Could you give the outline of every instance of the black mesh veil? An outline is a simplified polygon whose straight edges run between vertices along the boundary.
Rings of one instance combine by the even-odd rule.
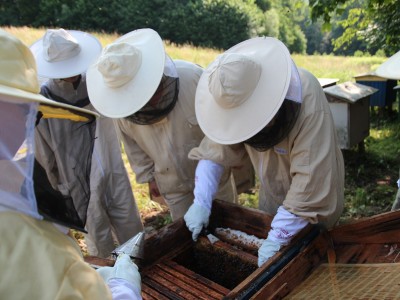
[[[255,135],[243,142],[260,152],[265,151],[282,141],[289,133],[293,127],[296,121],[302,104],[291,100],[285,99],[277,113],[270,123]]]
[[[243,142],[246,144],[261,152],[269,149],[283,140],[289,133],[297,120],[301,108],[302,98],[302,87],[299,72],[294,62],[292,60],[290,84],[284,100],[279,110],[270,122],[263,129],[253,136],[245,141]]]
[[[166,61],[164,69],[164,72],[157,90],[150,100],[137,112],[124,118],[136,124],[143,125],[148,125],[153,124],[159,121],[165,117],[174,107],[178,98],[179,88],[179,79],[173,62],[166,54]]]
[[[81,120],[59,119],[40,119],[35,131],[35,142],[36,150],[33,176],[34,186],[39,212],[45,219],[65,226],[83,231],[86,221],[86,217],[90,196],[90,181],[91,161],[95,137],[96,122],[93,116],[87,116]]]

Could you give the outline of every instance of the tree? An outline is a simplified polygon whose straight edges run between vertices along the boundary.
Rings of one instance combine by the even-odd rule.
[[[391,55],[400,50],[400,41],[398,31],[400,27],[400,0],[363,0],[362,7],[357,10],[350,11],[348,21],[342,24],[344,27],[344,35],[338,43],[342,45],[350,41],[354,37],[354,33],[361,34],[368,44],[368,48],[372,50],[383,49],[387,55]],[[309,4],[311,9],[311,19],[315,22],[321,17],[327,25],[329,24],[333,15],[335,14],[339,15],[343,13],[346,3],[351,3],[351,0],[309,0]]]

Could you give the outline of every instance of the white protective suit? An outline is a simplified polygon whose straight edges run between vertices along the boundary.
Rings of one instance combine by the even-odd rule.
[[[193,193],[195,177],[195,171],[197,162],[188,158],[188,154],[191,149],[199,145],[204,136],[198,124],[195,113],[195,94],[198,81],[203,71],[201,67],[193,63],[178,60],[174,61],[179,77],[179,90],[178,99],[173,109],[167,116],[157,123],[149,125],[138,125],[126,119],[117,119],[116,121],[130,164],[136,175],[137,183],[147,183],[155,179],[159,190],[168,205],[173,221],[183,216],[193,201]],[[219,192],[215,197],[219,199],[232,202],[236,200],[236,191],[229,169],[227,169],[222,176]]]
[[[120,245],[144,229],[132,191],[129,179],[121,157],[120,143],[112,119],[101,116],[96,122],[96,138],[94,146],[90,179],[90,186],[91,194],[87,216],[86,229],[88,233],[85,237],[89,254],[101,257],[108,257],[115,248],[115,241]],[[85,75],[82,75],[81,82],[75,89],[72,83],[56,79],[50,79],[42,85],[41,93],[54,100],[86,108],[95,111],[93,107],[89,102],[86,85]],[[38,149],[37,157],[46,170],[46,149],[43,145],[43,140],[49,139],[50,126],[57,126],[53,120],[41,120],[37,130],[38,136],[36,144]],[[44,157],[38,158],[41,152]],[[50,89],[51,95],[47,94]]]
[[[225,167],[236,166],[246,150],[250,157],[260,182],[259,208],[275,216],[280,205],[287,211],[306,220],[311,224],[320,223],[330,228],[337,222],[343,209],[344,195],[344,164],[342,154],[337,140],[337,136],[329,106],[323,91],[317,79],[308,71],[298,68],[302,85],[302,102],[300,112],[297,120],[286,138],[266,151],[260,152],[249,146],[242,143],[233,146],[219,145],[206,138],[199,147],[195,148],[190,152],[189,157],[196,160],[211,160]]]
[[[106,282],[90,265],[84,262],[81,251],[75,239],[66,233],[69,229],[44,220],[38,211],[38,206],[32,181],[34,154],[34,126],[38,107],[37,103],[15,103],[3,102],[0,94],[0,121],[2,130],[0,132],[0,234],[1,238],[0,255],[0,299],[38,299],[43,300],[66,299],[97,299],[101,300],[118,299],[126,299],[126,294],[132,299],[141,299],[140,290],[135,284],[140,284],[140,279],[133,282],[114,277]]]

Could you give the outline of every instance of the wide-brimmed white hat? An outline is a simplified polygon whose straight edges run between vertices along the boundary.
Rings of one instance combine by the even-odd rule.
[[[376,74],[381,77],[388,78],[386,79],[400,80],[400,51],[399,51],[379,66],[376,71]]]
[[[101,52],[102,46],[98,39],[94,36],[85,32],[73,30],[66,30],[62,29],[48,29],[43,37],[30,46],[30,48],[36,59],[38,76],[55,79],[72,77],[84,73],[87,69],[96,59]]]
[[[233,144],[245,141],[257,133],[267,125],[278,111],[284,100],[288,90],[291,78],[292,62],[289,51],[283,43],[273,37],[257,37],[237,44],[216,58],[203,73],[197,87],[195,104],[196,114],[200,127],[207,136],[214,141],[221,144]]]
[[[108,117],[115,118],[122,118],[133,114],[143,107],[147,103],[157,90],[163,74],[165,59],[165,52],[162,40],[156,31],[147,28],[133,31],[121,37],[114,42],[103,49],[102,53],[95,64],[90,67],[87,72],[87,84],[89,97],[94,107],[102,114]]]
[[[35,60],[29,48],[18,39],[12,35],[3,30],[0,30],[0,98],[2,101],[15,102],[37,102],[47,107],[47,112],[49,108],[65,108],[73,112],[79,112],[95,116],[99,115],[88,110],[57,102],[46,98],[39,94],[40,88],[37,76]],[[59,116],[63,112],[57,111]]]

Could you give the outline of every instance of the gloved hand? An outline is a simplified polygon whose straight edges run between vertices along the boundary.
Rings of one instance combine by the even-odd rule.
[[[258,267],[261,267],[265,262],[279,251],[281,247],[281,244],[277,242],[271,240],[267,238],[262,244],[258,251]]]
[[[96,270],[101,276],[107,284],[111,279],[123,279],[134,285],[140,293],[141,289],[141,277],[139,273],[138,268],[130,259],[129,255],[123,253],[119,255],[113,267],[101,267]]]
[[[276,253],[280,250],[281,246],[288,245],[292,238],[302,229],[308,225],[308,221],[296,215],[289,212],[283,206],[279,206],[278,210],[271,223],[271,228],[266,239],[261,246],[258,251],[258,265],[259,267],[263,264]]]
[[[200,205],[195,202],[190,206],[190,207],[184,216],[184,219],[186,223],[187,228],[192,232],[192,238],[195,242],[196,241],[202,229],[207,227],[209,222],[210,212],[211,214],[210,210],[207,209]]]

